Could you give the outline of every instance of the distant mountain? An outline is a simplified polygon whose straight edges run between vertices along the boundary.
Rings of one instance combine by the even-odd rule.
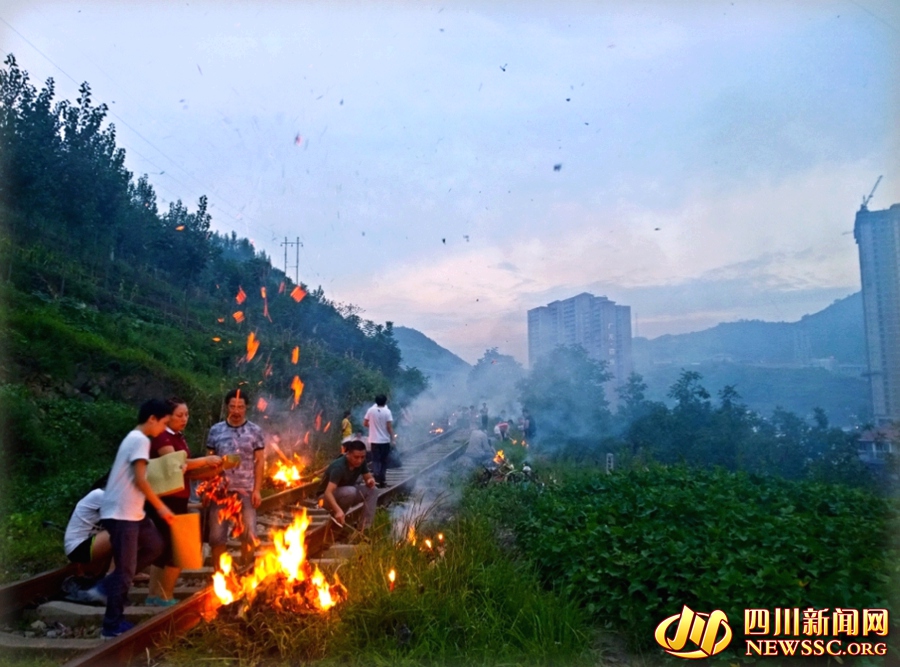
[[[449,382],[455,383],[459,380],[460,376],[465,377],[471,369],[471,365],[417,330],[401,326],[394,326],[393,332],[402,356],[402,365],[417,368],[430,378],[432,386],[445,384]]]
[[[686,334],[662,336],[654,339],[634,338],[633,351],[636,370],[640,372],[658,364],[688,364],[714,361],[744,364],[785,365],[816,365],[815,360],[828,360],[832,366],[865,366],[865,341],[861,292],[857,292],[835,302],[820,312],[805,316],[796,322],[741,321],[721,324],[706,330]]]

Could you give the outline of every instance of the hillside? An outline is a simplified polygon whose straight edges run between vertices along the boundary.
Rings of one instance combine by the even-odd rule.
[[[460,376],[465,377],[471,369],[470,365],[462,359],[423,334],[417,330],[401,326],[394,326],[393,331],[394,339],[399,347],[401,355],[401,363],[408,368],[416,368],[427,377],[433,386],[441,386],[449,382],[455,382]]]
[[[685,364],[718,361],[749,364],[807,365],[813,360],[833,358],[836,366],[859,366],[865,364],[865,343],[861,293],[857,292],[835,302],[820,312],[805,316],[796,322],[743,321],[724,323],[702,331],[677,335],[666,335],[653,339],[635,338],[633,344],[635,366],[638,372],[644,372],[656,364]]]

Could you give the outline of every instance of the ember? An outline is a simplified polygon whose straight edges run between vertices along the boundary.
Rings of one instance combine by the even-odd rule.
[[[498,450],[493,460],[494,463],[500,465],[506,462],[503,450]]]
[[[235,311],[232,316],[238,324],[244,321],[244,313],[241,311]]]
[[[260,341],[256,338],[255,333],[251,332],[248,336],[247,341],[247,352],[246,361],[248,362],[252,360],[256,354],[260,345]]]
[[[396,578],[396,573],[394,569],[390,569],[387,576],[389,581],[389,590],[393,592]]]
[[[185,225],[178,225],[175,229],[175,231],[182,231],[185,229]]]
[[[242,501],[238,495],[228,492],[228,483],[226,477],[219,475],[199,484],[196,491],[204,506],[211,504],[219,504],[218,517],[220,522],[232,521],[232,537],[239,537],[243,532]],[[228,462],[225,467],[229,467]]]
[[[293,406],[296,406],[298,404],[304,388],[304,383],[300,380],[298,376],[294,376],[291,384],[291,388],[294,394],[293,402]]]
[[[295,301],[299,303],[305,297],[307,293],[304,289],[299,286],[295,286],[290,295]]]
[[[243,289],[239,285],[239,290],[235,298],[236,302],[240,305],[243,304],[247,297],[247,296]]]
[[[291,363],[293,364],[297,364],[299,360],[299,346],[295,346],[292,351],[291,358]]]
[[[267,402],[263,397],[259,397],[259,398],[257,402],[256,407],[258,411],[263,412],[267,409],[268,404]]]
[[[291,525],[282,531],[274,531],[272,535],[274,549],[268,550],[256,559],[253,571],[242,577],[232,574],[230,556],[225,553],[220,561],[221,576],[214,578],[214,591],[221,604],[242,603],[237,614],[242,615],[258,600],[258,606],[272,608],[279,612],[301,613],[326,611],[347,598],[347,591],[335,574],[331,585],[317,566],[313,567],[306,559],[305,535],[310,522],[305,509],[295,517]]]

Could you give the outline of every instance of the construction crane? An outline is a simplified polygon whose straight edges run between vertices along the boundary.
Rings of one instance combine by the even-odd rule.
[[[872,198],[883,176],[880,174],[876,182],[868,196],[863,197],[861,206],[861,210],[867,210],[867,206],[869,202]]]

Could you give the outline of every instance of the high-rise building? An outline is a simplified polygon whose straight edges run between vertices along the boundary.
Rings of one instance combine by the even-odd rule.
[[[528,329],[529,363],[532,367],[540,357],[560,345],[581,345],[592,359],[608,362],[607,368],[614,376],[613,383],[617,386],[625,382],[632,371],[631,336],[631,315],[629,306],[617,305],[606,297],[597,297],[587,293],[583,293],[568,299],[557,301],[528,311]]]
[[[864,204],[856,215],[854,235],[859,248],[859,253],[870,386],[874,417],[878,424],[900,420],[900,204],[894,204],[887,210],[869,211]]]

